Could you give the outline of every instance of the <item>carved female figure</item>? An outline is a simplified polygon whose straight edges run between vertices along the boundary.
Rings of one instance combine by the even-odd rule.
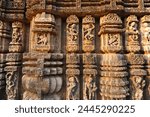
[[[87,99],[91,100],[95,98],[95,93],[97,89],[96,84],[93,78],[92,79],[92,75],[87,75],[83,78],[85,78],[85,82],[84,91],[84,98]]]
[[[67,95],[67,99],[70,100],[75,100],[76,98],[76,93],[78,89],[78,84],[79,82],[76,76],[71,76],[68,78],[68,82],[67,89],[68,89],[67,92],[68,90]]]

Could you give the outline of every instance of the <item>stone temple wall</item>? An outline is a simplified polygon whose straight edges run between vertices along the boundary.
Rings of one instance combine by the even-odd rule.
[[[150,0],[0,0],[0,99],[15,100],[149,100],[150,98]]]

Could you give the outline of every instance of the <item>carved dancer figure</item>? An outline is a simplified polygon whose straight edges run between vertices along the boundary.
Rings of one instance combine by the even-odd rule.
[[[39,34],[37,37],[37,44],[43,45],[47,45],[48,43],[48,39],[46,34]]]
[[[6,74],[6,80],[7,88],[6,92],[8,97],[8,99],[15,99],[16,93],[15,86],[16,78],[14,76],[14,72],[10,72]]]
[[[116,35],[108,34],[108,44],[112,46],[117,46],[119,44],[118,40],[118,36]]]
[[[77,29],[77,25],[73,23],[71,24],[67,24],[67,31],[68,37],[68,41],[72,42],[73,41],[77,41],[78,35]]]
[[[127,20],[127,25],[126,32],[128,35],[128,42],[132,45],[139,45],[139,35],[138,24],[138,20],[136,16],[134,15],[132,15],[128,17]]]
[[[96,84],[93,78],[92,79],[92,75],[86,75],[85,78],[85,83],[84,90],[85,88],[84,93],[85,100],[86,99],[90,100],[94,99],[96,90],[97,90]]]
[[[133,94],[132,95],[134,100],[141,100],[143,97],[143,89],[145,85],[145,80],[143,80],[143,78],[138,76],[134,76],[133,79]]]
[[[15,43],[21,43],[22,41],[22,31],[18,28],[14,28],[13,31],[12,38],[12,42]]]
[[[67,99],[70,100],[76,100],[76,97],[75,96],[78,89],[78,84],[79,82],[76,76],[72,76],[68,78],[68,84],[67,88],[68,90],[67,95]]]
[[[84,32],[84,40],[87,41],[93,41],[94,37],[93,33],[91,32],[93,31],[95,27],[94,24],[90,23],[91,24],[85,24],[83,28]]]

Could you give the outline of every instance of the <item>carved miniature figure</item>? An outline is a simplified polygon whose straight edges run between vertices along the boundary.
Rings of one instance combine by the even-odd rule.
[[[108,34],[108,45],[113,46],[117,46],[119,44],[118,40],[118,38],[119,40],[118,35],[112,34]]]
[[[12,42],[15,43],[21,43],[22,41],[22,32],[20,28],[13,28],[12,38]]]
[[[94,36],[93,31],[95,27],[94,24],[90,23],[88,24],[84,24],[83,28],[84,34],[84,41],[86,41],[86,43],[92,43],[92,42],[94,38]]]
[[[84,99],[92,100],[95,99],[95,94],[97,89],[96,84],[93,78],[92,79],[92,75],[87,75],[83,78],[85,78],[85,82],[84,91]]]
[[[67,24],[67,35],[68,33],[67,39],[69,42],[76,41],[77,41],[78,37],[77,24],[71,23],[73,24]]]
[[[76,100],[76,95],[78,88],[79,82],[76,76],[70,76],[68,79],[67,92],[67,99],[70,100]]]
[[[42,45],[47,45],[48,43],[48,39],[47,34],[38,34],[37,39],[37,44]]]
[[[127,18],[126,29],[127,38],[128,42],[127,41],[128,45],[128,46],[132,46],[132,50],[133,52],[135,48],[135,51],[139,51],[140,49],[139,41],[139,37],[138,22],[139,22],[136,16],[134,15],[132,15]]]
[[[143,78],[139,76],[134,76],[133,79],[133,87],[132,91],[133,89],[132,94],[133,97],[131,97],[135,100],[139,100],[143,99],[143,89],[145,86],[145,80],[143,80]]]

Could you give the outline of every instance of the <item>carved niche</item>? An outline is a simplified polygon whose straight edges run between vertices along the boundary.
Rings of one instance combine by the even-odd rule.
[[[139,33],[140,35],[138,28],[139,24],[138,26],[139,21],[135,15],[130,15],[126,20],[126,50],[129,52],[135,52],[133,53],[138,52],[141,50],[139,36],[140,36]]]
[[[23,41],[24,43],[23,36],[24,38],[23,31],[23,26],[21,22],[15,21],[17,22],[13,22],[12,25],[13,30],[12,33],[12,40],[9,45],[9,52],[22,52],[23,50],[22,46],[23,48]]]
[[[122,23],[121,19],[116,15],[118,14],[111,13],[105,16],[101,17],[100,21],[101,29],[99,33],[100,35],[101,42],[100,49],[104,52],[109,53],[113,53],[117,52],[115,53],[122,51],[123,46],[122,45],[122,35],[121,37],[122,30],[119,28],[122,27]],[[106,25],[107,23],[107,27]],[[112,27],[113,26],[115,27]]]
[[[35,16],[32,20],[31,25],[31,38],[30,36],[31,42],[30,49],[34,52],[38,51],[39,52],[50,52],[54,51],[54,46],[55,36],[56,30],[55,25],[56,21],[55,23],[55,17],[51,14],[47,14],[44,12],[43,11],[40,15],[40,13]]]

